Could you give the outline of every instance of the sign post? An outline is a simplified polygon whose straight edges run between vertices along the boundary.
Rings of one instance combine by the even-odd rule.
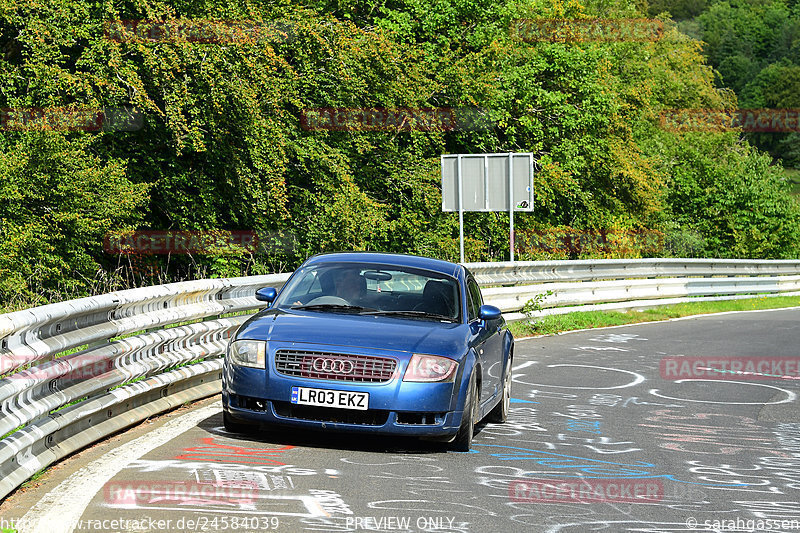
[[[465,261],[464,242],[463,215],[465,211],[479,211],[483,212],[508,211],[509,219],[510,260],[514,261],[514,211],[532,212],[534,196],[533,173],[533,153],[508,153],[506,154],[457,154],[441,156],[442,186],[442,210],[446,212],[459,211],[460,262]]]
[[[462,174],[462,156],[458,154],[457,168],[458,180],[458,198],[459,220],[459,233],[460,255],[460,261],[464,262],[465,251],[464,250],[464,241],[463,218],[464,209],[463,206],[463,183],[461,178]]]

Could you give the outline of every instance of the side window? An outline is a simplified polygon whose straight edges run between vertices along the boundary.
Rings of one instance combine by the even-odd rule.
[[[483,303],[479,287],[472,277],[467,280],[467,288],[469,299],[468,305],[469,319],[470,322],[478,317],[479,308]]]

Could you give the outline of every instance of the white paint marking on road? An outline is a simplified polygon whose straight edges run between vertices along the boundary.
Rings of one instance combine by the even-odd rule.
[[[617,347],[609,347],[587,346],[579,346],[570,348],[573,350],[586,351],[614,351],[627,352],[630,350],[626,349]]]
[[[532,365],[536,364],[536,361],[527,361],[523,363],[521,363],[521,364],[514,367],[513,366],[513,371],[521,370],[522,369]]]
[[[104,485],[131,462],[140,458],[151,451],[173,440],[183,433],[197,426],[199,422],[219,412],[221,408],[221,402],[217,402],[171,420],[160,427],[111,451],[72,474],[42,498],[25,515],[20,521],[32,531],[46,531],[50,533],[70,533],[77,525],[87,506]]]
[[[647,339],[641,337],[637,334],[615,334],[604,334],[588,339],[592,342],[622,343],[626,343],[630,340],[647,341]]]
[[[713,313],[709,313],[672,318],[668,321],[681,321],[701,317],[710,317],[733,314],[746,313],[752,313],[769,312],[793,310],[800,310],[800,306],[795,306],[791,307],[778,308],[766,309],[744,310],[736,311],[732,311]]]
[[[735,384],[764,387],[776,390],[784,393],[787,397],[783,400],[771,402],[740,402],[720,401],[702,400],[672,397],[660,394],[659,389],[650,389],[649,393],[660,398],[681,401],[701,403],[733,405],[774,405],[793,402],[797,398],[797,394],[788,390],[767,384],[738,381],[720,380],[692,379],[674,380],[675,383],[700,382],[707,382],[717,384]]]
[[[540,387],[566,388],[569,389],[583,389],[600,390],[619,389],[632,387],[645,381],[647,379],[641,374],[626,370],[615,368],[590,365],[574,364],[553,364],[547,366],[547,368],[564,367],[573,367],[590,368],[623,373],[631,375],[634,379],[629,383],[622,385],[610,386],[604,387],[598,386],[584,387],[572,385],[567,386],[548,384],[526,382],[518,379],[520,377],[524,377],[524,375],[512,377],[512,381],[522,384]]]

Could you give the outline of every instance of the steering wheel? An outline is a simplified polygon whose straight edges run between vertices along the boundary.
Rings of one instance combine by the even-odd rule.
[[[412,310],[415,311],[431,312],[429,303],[424,302],[422,302],[414,306]],[[441,315],[446,316],[451,316],[452,311],[446,311]],[[440,314],[438,313],[433,313],[436,314]]]

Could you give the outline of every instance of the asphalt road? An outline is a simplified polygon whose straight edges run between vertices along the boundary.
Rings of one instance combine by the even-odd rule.
[[[20,531],[48,532],[74,531],[375,531],[486,532],[547,531],[557,532],[790,531],[800,531],[800,378],[800,309],[717,315],[669,322],[588,331],[516,341],[512,412],[508,423],[482,425],[470,453],[446,453],[416,441],[280,431],[245,438],[224,432],[218,397],[184,408],[118,436],[58,465],[38,481],[38,486],[12,495],[0,508],[0,528],[15,520]]]

